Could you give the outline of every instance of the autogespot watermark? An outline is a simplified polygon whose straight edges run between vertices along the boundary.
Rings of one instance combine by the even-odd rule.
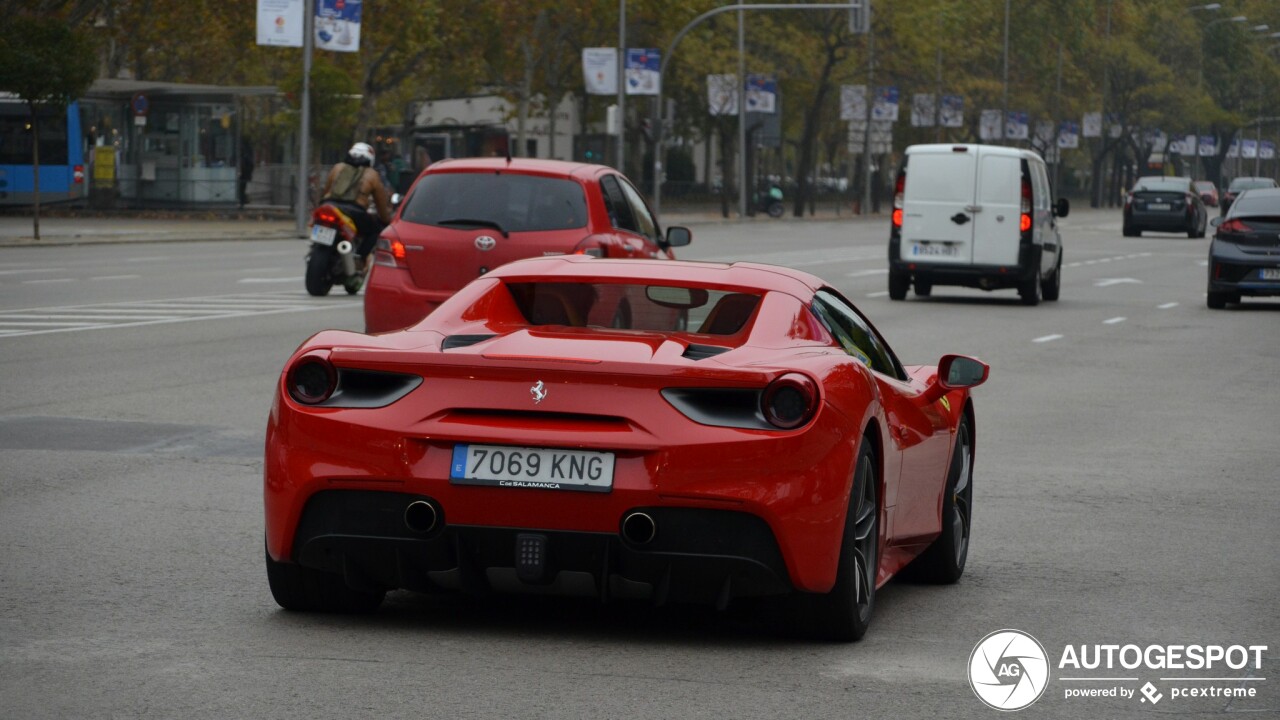
[[[1065,700],[1117,698],[1150,705],[1196,698],[1227,699],[1258,697],[1258,685],[1267,679],[1259,675],[1268,645],[1148,644],[1066,644],[1055,663]],[[1051,665],[1047,651],[1033,636],[1019,630],[1007,629],[994,632],[980,640],[969,657],[968,676],[973,693],[985,704],[1000,711],[1017,711],[1041,699],[1050,684]]]

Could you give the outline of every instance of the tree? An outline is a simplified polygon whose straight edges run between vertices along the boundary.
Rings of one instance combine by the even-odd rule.
[[[18,15],[8,19],[0,33],[0,87],[15,94],[26,103],[31,118],[34,185],[34,208],[33,227],[34,239],[39,240],[40,189],[39,184],[39,156],[40,108],[65,109],[67,104],[84,93],[96,76],[97,58],[95,49],[89,38],[56,17],[34,17]]]

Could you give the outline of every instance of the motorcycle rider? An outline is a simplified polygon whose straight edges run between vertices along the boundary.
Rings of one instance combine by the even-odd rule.
[[[388,192],[379,174],[372,166],[375,158],[373,148],[367,143],[357,142],[349,150],[346,158],[332,167],[328,174],[322,193],[322,203],[327,202],[339,208],[352,219],[361,238],[356,253],[361,263],[361,271],[368,267],[366,260],[375,245],[379,233],[390,222],[391,214]],[[377,214],[376,218],[367,211],[372,201]]]

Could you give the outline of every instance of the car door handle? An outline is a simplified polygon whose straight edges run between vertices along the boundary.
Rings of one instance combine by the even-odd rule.
[[[958,213],[949,219],[958,225],[962,225],[970,221],[971,218],[963,213]]]
[[[976,213],[981,212],[983,206],[979,205],[968,205],[964,207],[964,211],[971,213]]]

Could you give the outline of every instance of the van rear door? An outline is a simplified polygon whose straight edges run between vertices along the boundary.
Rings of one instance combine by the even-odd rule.
[[[974,234],[973,263],[977,265],[1016,265],[1019,259],[1022,174],[1020,158],[1014,155],[996,154],[983,154],[979,164],[977,195],[980,211],[974,214]]]
[[[968,264],[972,262],[972,248],[974,227],[973,214],[969,209],[974,203],[974,187],[977,170],[977,155],[974,147],[957,145],[953,147],[945,146],[909,154],[904,188],[903,216],[899,259],[910,262],[914,261],[951,264]]]

